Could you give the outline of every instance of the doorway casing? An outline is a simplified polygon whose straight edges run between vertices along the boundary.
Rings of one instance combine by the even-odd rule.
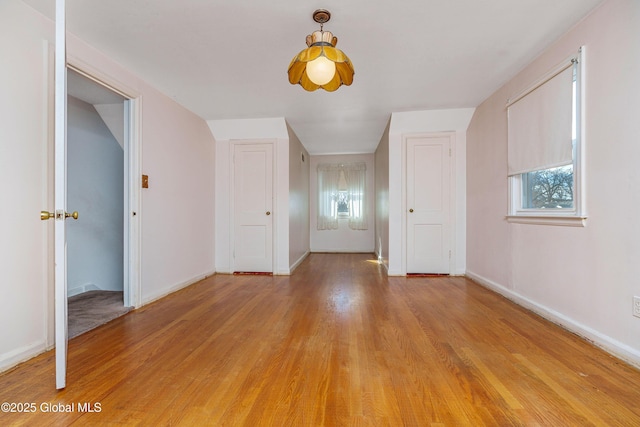
[[[234,231],[230,234],[229,249],[231,264],[231,272],[242,271],[251,271],[272,273],[276,272],[277,259],[277,251],[276,247],[277,237],[277,219],[279,214],[277,211],[277,203],[273,203],[277,200],[277,187],[275,184],[275,175],[277,158],[276,151],[277,142],[273,140],[268,139],[266,140],[232,140],[230,143],[230,172],[229,187],[230,201],[229,206],[230,230]],[[238,238],[235,232],[239,221],[236,217],[237,202],[236,197],[236,169],[240,166],[236,164],[236,147],[252,147],[250,146],[268,148],[269,154],[267,160],[270,164],[264,165],[268,172],[261,180],[269,180],[268,201],[265,200],[265,210],[264,214],[268,217],[269,224],[267,228],[268,234],[266,241],[269,247],[264,249],[270,252],[267,271],[263,268],[246,268],[245,264],[238,270],[238,262],[236,261]]]
[[[141,117],[142,99],[141,95],[73,56],[67,55],[67,68],[124,97],[124,177],[123,242],[123,283],[124,305],[136,308],[141,305],[141,268],[140,264],[141,244],[140,222],[141,210],[140,190],[141,186]],[[46,261],[49,281],[48,307],[47,348],[53,347],[55,334],[53,281],[54,275],[54,245],[48,244]],[[53,115],[48,113],[47,137],[45,138],[47,149],[47,194],[46,198],[47,205],[51,205],[54,189],[52,184],[54,172],[53,128]],[[49,45],[47,51],[48,73],[47,87],[54,79],[53,55],[54,47]],[[47,111],[52,111],[53,88],[48,90]],[[53,233],[49,233],[50,242],[53,238]]]

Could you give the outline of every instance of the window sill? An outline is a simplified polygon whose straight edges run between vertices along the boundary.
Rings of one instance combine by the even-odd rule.
[[[571,216],[549,215],[509,215],[505,217],[509,223],[529,224],[542,225],[562,226],[585,227],[587,216]]]

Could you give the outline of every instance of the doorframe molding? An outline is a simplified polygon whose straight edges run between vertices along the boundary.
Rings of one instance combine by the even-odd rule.
[[[125,306],[137,308],[141,306],[141,198],[141,153],[142,131],[142,97],[140,93],[75,56],[67,54],[67,67],[111,91],[120,95],[125,98],[125,135],[124,166],[128,169],[125,173],[124,198],[125,205],[123,211],[126,227],[123,255],[124,282],[123,286]]]
[[[236,271],[235,266],[235,219],[234,215],[235,209],[235,147],[238,145],[271,145],[272,149],[272,250],[271,274],[277,274],[278,258],[277,244],[279,212],[277,208],[278,192],[276,176],[277,174],[277,152],[278,142],[276,138],[269,138],[267,139],[229,139],[229,237],[230,273],[232,274]]]
[[[456,199],[457,194],[456,189],[457,184],[456,179],[456,131],[446,131],[444,132],[431,132],[405,133],[401,135],[402,140],[401,149],[401,207],[402,211],[401,220],[401,267],[400,275],[405,276],[407,275],[407,197],[407,143],[409,138],[434,137],[449,137],[450,158],[449,165],[449,207],[450,245],[451,255],[449,261],[449,275],[455,274],[456,268],[456,256],[457,252],[456,237],[457,226],[456,221],[457,206]]]
[[[124,189],[125,209],[123,213],[128,219],[128,238],[124,248],[123,265],[128,286],[125,286],[125,304],[137,308],[141,305],[141,229],[140,225],[141,211],[141,153],[142,131],[142,97],[139,93],[107,75],[74,56],[67,54],[67,68],[77,72],[97,83],[125,97],[125,109],[128,113],[125,118],[128,125],[128,131],[125,136],[125,144],[129,147],[125,151],[125,165],[128,169],[127,182]],[[47,130],[44,140],[46,145],[53,144],[53,137],[50,133],[53,129],[53,85],[46,84],[47,94],[46,110],[52,109],[46,114],[47,120]],[[53,179],[54,162],[53,155],[53,150],[47,150],[47,171],[45,175],[47,192],[47,206],[53,205],[53,186],[49,181]],[[49,43],[45,43],[47,62],[47,82],[53,82],[54,68],[52,63],[55,47]],[[54,320],[53,309],[49,309],[46,346],[50,349],[54,344]],[[54,303],[53,280],[53,268],[48,266],[46,270],[48,280],[50,284],[47,298],[48,302],[47,307],[53,307]],[[49,244],[47,250],[47,264],[53,265],[52,261],[54,256],[53,244]],[[53,240],[53,233],[49,231],[47,237]]]
[[[136,308],[140,307],[142,303],[141,292],[141,248],[142,244],[141,233],[141,184],[142,178],[141,173],[142,111],[142,100],[139,95],[137,98],[128,98],[125,102],[125,127],[128,131],[125,137],[125,164],[128,168],[128,181],[125,186],[125,199],[128,203],[124,210],[123,214],[128,228],[127,239],[124,250],[123,257],[125,261],[125,284],[128,280],[129,286],[124,288],[124,304]]]

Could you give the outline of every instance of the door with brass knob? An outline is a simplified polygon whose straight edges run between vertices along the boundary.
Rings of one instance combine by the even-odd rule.
[[[406,217],[406,273],[424,273],[449,274],[451,265],[450,256],[451,243],[450,220],[450,186],[451,162],[449,154],[454,140],[454,133],[438,133],[434,134],[409,136],[405,139],[406,171],[406,204],[409,208]]]
[[[99,84],[76,66],[67,67],[66,48],[65,1],[56,1],[55,40],[55,48],[50,44],[47,49],[54,56],[48,76],[54,84],[50,87],[53,99],[53,138],[52,161],[48,165],[53,173],[52,206],[41,213],[42,227],[52,230],[53,253],[48,256],[51,267],[55,272],[51,302],[54,307],[54,319],[55,342],[56,386],[59,390],[66,386],[67,320],[67,296],[86,290],[86,283],[122,289],[124,302],[127,306],[139,304],[139,214],[139,160],[139,100],[122,97],[122,87]],[[67,94],[79,90],[80,86],[87,89],[100,88],[91,91],[100,98],[97,103],[118,107],[118,115],[110,108],[107,115],[117,118],[110,123],[103,120],[103,113],[86,110],[86,104]],[[67,211],[67,207],[82,211],[83,221],[70,222],[65,219],[79,220],[78,211]],[[95,236],[109,236],[98,242]],[[48,61],[51,55],[46,55],[44,60]],[[91,268],[97,265],[108,268]],[[112,92],[105,97],[101,93]],[[43,221],[54,219],[48,224]]]
[[[233,161],[231,165],[233,187],[231,192],[233,199],[231,216],[233,220],[233,230],[230,237],[233,250],[231,270],[235,272],[273,272],[273,222],[276,216],[272,214],[274,193],[273,188],[273,143],[253,143],[235,142],[233,146]]]
[[[56,389],[63,389],[66,385],[68,331],[67,306],[67,272],[66,229],[67,183],[67,79],[66,52],[66,30],[64,19],[56,19],[55,33],[54,74],[54,161],[54,213],[46,211],[41,213],[41,220],[54,218],[54,313],[56,384]],[[56,2],[56,17],[62,17],[65,12],[65,2]]]

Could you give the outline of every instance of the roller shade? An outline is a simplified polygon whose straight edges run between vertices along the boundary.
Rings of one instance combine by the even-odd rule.
[[[534,86],[508,104],[508,172],[509,176],[571,164],[572,160],[572,120],[573,98],[573,61],[570,61],[551,74],[551,77]]]

